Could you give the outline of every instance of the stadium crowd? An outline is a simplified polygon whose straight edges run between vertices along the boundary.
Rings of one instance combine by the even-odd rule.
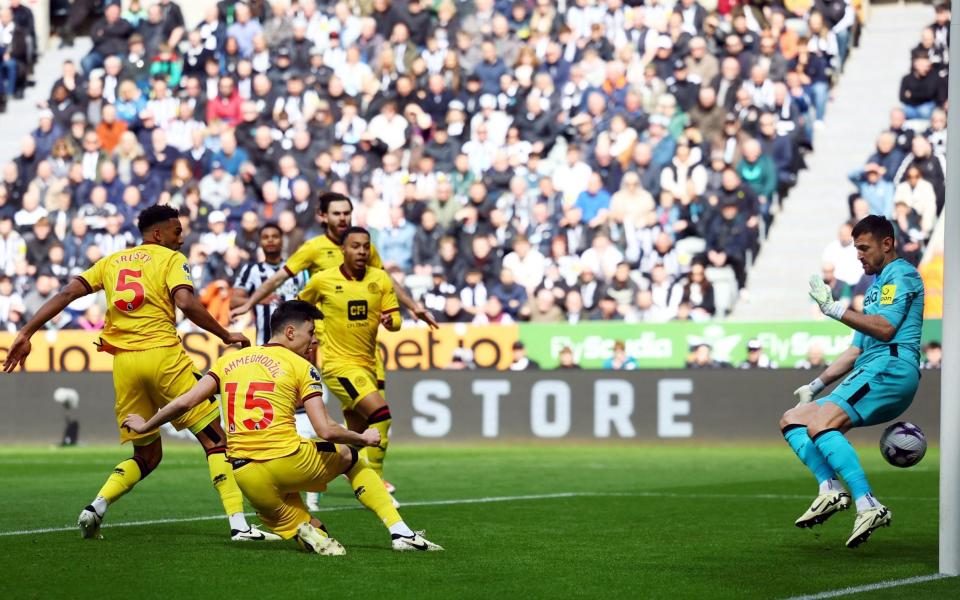
[[[945,198],[948,54],[949,44],[950,4],[944,3],[935,5],[934,21],[921,32],[919,43],[910,51],[908,72],[902,77],[899,92],[900,104],[890,110],[888,125],[878,134],[874,150],[848,177],[857,190],[849,196],[850,220],[840,226],[837,238],[823,252],[823,279],[830,285],[835,299],[846,302],[862,311],[863,298],[873,279],[863,274],[851,236],[853,224],[869,214],[883,215],[893,221],[899,255],[920,269],[928,290],[926,316],[941,317],[931,303],[941,306],[942,300],[928,292],[942,289],[942,248],[943,224],[941,217]],[[819,310],[811,310],[815,317],[823,318]]]
[[[694,0],[375,0],[223,1],[210,5],[198,26],[189,30],[175,0],[108,4],[90,31],[94,48],[78,64],[66,62],[17,158],[3,165],[0,189],[0,327],[12,331],[63,283],[104,255],[137,242],[136,213],[157,201],[180,209],[197,291],[217,318],[229,322],[229,290],[245,262],[258,260],[259,227],[276,221],[284,235],[284,257],[322,229],[316,214],[318,192],[336,190],[354,199],[354,223],[371,228],[387,269],[449,323],[568,322],[590,319],[661,322],[676,319],[711,319],[730,304],[715,298],[712,277],[731,273],[733,296],[744,287],[750,266],[822,125],[832,83],[839,75],[860,24],[855,4],[845,0],[698,3]],[[103,322],[103,305],[78,304],[49,326],[96,330]],[[921,145],[928,136],[917,136],[905,146],[924,164]],[[922,94],[910,106],[939,118]],[[934,54],[942,32],[935,28],[930,52]]]

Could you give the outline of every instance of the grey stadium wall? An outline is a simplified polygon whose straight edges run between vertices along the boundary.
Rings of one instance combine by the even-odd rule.
[[[748,441],[752,442],[779,441],[777,421],[784,410],[793,405],[791,391],[811,379],[811,371],[779,370],[724,370],[603,371],[573,370],[514,372],[492,371],[396,371],[389,375],[387,394],[393,417],[392,442],[491,442],[517,440],[683,442]],[[71,414],[79,421],[80,443],[116,442],[117,438],[111,373],[20,373],[0,377],[0,396],[3,400],[4,419],[0,419],[0,440],[4,443],[57,443],[65,426],[64,409],[51,399],[58,386],[77,389],[81,406]],[[920,389],[911,408],[900,418],[919,425],[933,442],[938,439],[940,371],[923,371]],[[877,439],[877,427],[856,431],[853,436],[864,441]],[[339,417],[338,403],[327,400],[332,415]]]

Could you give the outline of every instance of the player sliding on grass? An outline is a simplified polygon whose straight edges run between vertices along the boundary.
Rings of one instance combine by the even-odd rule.
[[[320,194],[320,202],[317,212],[326,226],[325,235],[314,238],[305,243],[285,262],[284,266],[258,287],[245,303],[231,311],[231,316],[235,317],[246,313],[271,294],[288,279],[305,270],[312,276],[324,270],[339,267],[343,262],[342,246],[346,230],[351,226],[353,205],[347,196],[333,192]],[[413,300],[402,287],[397,287],[395,292],[400,303],[418,318],[424,321],[432,328],[438,328],[438,324],[430,312],[420,303]],[[376,352],[375,382],[382,398],[385,398],[385,371],[380,352]],[[383,265],[375,247],[371,245],[369,251],[368,266],[380,269]],[[323,321],[318,321],[317,337],[322,341],[317,351],[317,365],[321,366],[323,357]],[[390,417],[388,412],[382,422],[381,430],[385,433],[390,424]],[[373,466],[382,477],[382,461],[374,462]],[[315,496],[308,494],[308,505],[315,501]],[[388,490],[392,492],[394,488],[387,482]],[[326,384],[332,383],[325,378]]]
[[[897,418],[911,404],[919,383],[919,356],[924,300],[923,283],[916,269],[896,254],[894,232],[890,222],[879,216],[867,216],[853,228],[854,243],[865,273],[877,276],[865,296],[864,313],[858,313],[833,300],[830,290],[819,276],[811,277],[810,294],[824,314],[856,330],[852,345],[816,379],[794,391],[800,402],[783,415],[780,423],[784,437],[801,460],[815,475],[820,485],[820,493],[809,508],[795,523],[799,528],[810,527],[824,522],[833,514],[850,506],[850,496],[837,479],[838,474],[850,487],[857,509],[853,532],[845,544],[852,549],[865,542],[876,528],[890,525],[893,513],[874,497],[856,452],[843,434],[852,428],[879,424]],[[828,385],[852,371],[828,396],[814,402],[813,398]]]
[[[175,322],[175,307],[180,309],[190,320],[228,344],[251,345],[243,335],[225,330],[196,299],[187,259],[177,251],[183,243],[183,233],[177,211],[167,206],[148,207],[139,215],[138,226],[144,241],[141,245],[106,256],[72,281],[43,305],[18,334],[4,362],[4,370],[8,372],[24,364],[31,350],[30,337],[76,299],[101,289],[105,290],[108,308],[98,350],[113,354],[113,373],[118,424],[129,412],[150,416],[157,409],[193,387],[200,375],[180,344]],[[225,457],[225,436],[220,424],[218,407],[213,401],[200,404],[173,422],[177,430],[186,428],[196,436],[206,451],[211,478],[229,517],[232,540],[279,540],[277,536],[264,533],[247,524],[243,511],[242,496],[234,479],[233,470]],[[155,427],[135,434],[121,428],[121,442],[133,442],[133,457],[118,464],[93,501],[80,513],[78,525],[84,538],[101,538],[100,526],[108,506],[128,492],[158,466],[162,457],[160,433]]]
[[[303,550],[326,555],[340,555],[346,552],[308,512],[300,496],[301,491],[323,491],[328,483],[341,474],[346,474],[358,500],[377,515],[390,531],[393,549],[399,551],[443,550],[408,527],[394,507],[381,479],[357,450],[347,444],[369,448],[381,444],[380,431],[370,428],[359,434],[344,428],[330,418],[324,406],[319,373],[304,357],[315,342],[315,320],[322,316],[314,306],[302,301],[290,301],[281,305],[271,316],[272,337],[265,346],[248,348],[223,356],[191,390],[164,407],[146,423],[140,415],[130,415],[123,424],[135,431],[149,431],[192,410],[219,391],[227,421],[227,453],[234,467],[238,484],[265,524],[286,540],[294,536]],[[327,441],[305,440],[297,434],[294,413],[299,405],[304,406],[316,432]]]

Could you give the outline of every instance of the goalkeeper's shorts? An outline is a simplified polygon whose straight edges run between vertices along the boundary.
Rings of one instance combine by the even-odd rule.
[[[919,384],[920,374],[918,369],[911,363],[895,356],[881,356],[855,368],[831,393],[817,401],[820,406],[828,402],[840,406],[848,415],[854,427],[877,425],[895,419],[910,407]]]

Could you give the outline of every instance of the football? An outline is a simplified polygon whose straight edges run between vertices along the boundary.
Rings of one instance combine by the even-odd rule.
[[[880,440],[880,447],[881,453],[887,462],[896,467],[905,468],[913,466],[919,462],[925,454],[927,447],[927,441],[921,429],[912,423],[906,422],[896,422],[885,429]]]

